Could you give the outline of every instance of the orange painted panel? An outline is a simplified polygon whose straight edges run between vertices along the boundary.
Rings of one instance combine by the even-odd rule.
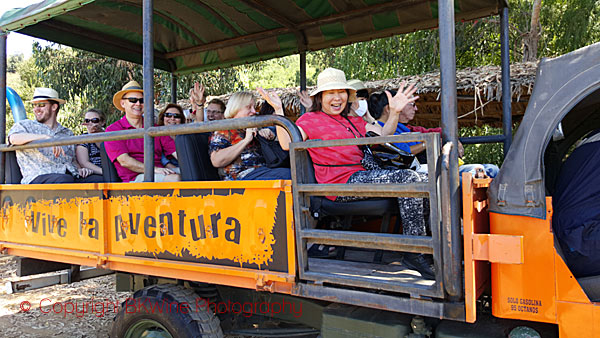
[[[110,198],[107,206],[110,217],[107,223],[110,249],[112,254],[151,257],[180,258],[186,261],[195,261],[228,260],[237,263],[240,268],[244,265],[256,265],[264,268],[274,259],[273,250],[275,243],[274,227],[276,219],[275,214],[280,191],[271,189],[248,189],[241,193],[232,193],[225,196],[212,194],[204,196],[123,196]]]
[[[470,173],[463,173],[463,211],[464,267],[465,285],[465,318],[467,322],[472,323],[476,321],[476,302],[490,282],[490,263],[486,261],[476,260],[473,246],[475,237],[479,234],[489,234],[489,221],[486,203],[487,198],[486,191],[491,180],[473,179]]]
[[[590,338],[600,338],[600,311],[598,305],[563,302],[559,301],[557,304],[558,315],[559,333],[560,338],[579,338],[583,337]]]
[[[504,215],[490,212],[490,233],[506,235],[523,236],[523,264],[510,264],[492,263],[492,314],[497,317],[556,323],[556,286],[555,281],[553,236],[551,232],[551,201],[548,205],[548,216],[546,220],[520,216]]]
[[[585,303],[590,303],[589,299],[561,257],[555,252],[556,279],[557,283],[557,299],[561,301]]]
[[[516,236],[492,234],[474,234],[473,239],[473,255],[475,260],[483,260],[495,263],[516,264],[523,264],[523,236]]]
[[[81,184],[48,185],[0,186],[0,198],[3,202],[0,214],[0,245],[10,250],[33,251],[61,257],[86,257],[109,267],[125,258],[132,259],[128,266],[138,265],[137,272],[152,274],[153,269],[171,266],[178,262],[197,265],[199,269],[217,274],[253,277],[258,284],[268,282],[268,271],[292,281],[296,270],[291,189],[289,181],[232,181],[226,182],[195,182],[85,185]],[[214,266],[213,270],[207,270],[206,266]]]
[[[78,191],[66,193],[60,190],[49,190],[44,192],[23,190],[24,191],[2,191],[0,195],[3,202],[1,212],[0,240],[18,243],[40,245],[52,247],[100,252],[102,244],[99,240],[101,228],[104,220],[101,192],[91,193]]]

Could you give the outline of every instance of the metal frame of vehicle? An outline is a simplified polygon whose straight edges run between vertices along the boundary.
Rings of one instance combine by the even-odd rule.
[[[0,114],[0,152],[51,146],[144,137],[145,184],[114,184],[16,187],[2,186],[3,195],[15,190],[33,191],[51,188],[57,191],[100,189],[97,204],[101,215],[110,216],[111,195],[120,191],[146,190],[150,192],[167,186],[159,183],[150,184],[153,180],[154,165],[152,156],[155,136],[183,134],[271,125],[276,124],[285,127],[292,139],[293,185],[283,182],[261,185],[244,182],[185,182],[168,185],[169,189],[241,189],[245,187],[261,189],[274,189],[284,193],[289,218],[293,204],[295,221],[290,218],[285,223],[286,230],[295,229],[295,242],[288,234],[289,244],[295,243],[296,255],[287,256],[288,273],[274,273],[270,271],[247,271],[243,269],[177,262],[164,262],[115,254],[109,240],[109,225],[101,226],[99,251],[95,252],[36,245],[26,240],[17,243],[4,239],[0,247],[10,254],[84,265],[96,265],[114,270],[214,283],[288,294],[374,308],[464,321],[468,318],[463,287],[463,243],[461,239],[460,202],[457,143],[455,38],[454,34],[455,8],[453,0],[439,0],[437,4],[440,40],[442,121],[442,148],[434,135],[384,137],[371,139],[303,142],[298,129],[286,118],[272,116],[229,120],[170,127],[153,127],[153,78],[154,64],[153,35],[153,0],[142,0],[143,28],[143,59],[145,98],[144,129],[80,136],[57,140],[35,141],[23,146],[6,146],[5,114]],[[371,187],[348,185],[308,185],[301,170],[308,164],[306,148],[358,144],[394,142],[423,141],[428,144],[429,183]],[[428,196],[431,200],[432,237],[410,238],[401,235],[371,234],[355,238],[349,232],[311,230],[308,225],[311,221],[306,213],[308,195],[331,195],[329,194],[371,196]],[[342,278],[315,273],[307,269],[306,243],[320,243],[346,245],[366,248],[383,247],[387,250],[432,253],[438,273],[432,287],[417,287],[413,284],[379,286],[360,278]],[[510,93],[508,42],[508,9],[501,0],[500,8],[503,93]],[[463,143],[496,141],[504,141],[505,152],[509,149],[511,137],[510,95],[503,95],[503,113],[504,135],[486,138],[462,139]],[[0,37],[0,87],[6,87],[6,34]],[[306,85],[305,54],[302,50],[301,55],[302,88]],[[6,231],[7,222],[16,214],[3,211],[2,229]],[[0,111],[6,111],[5,91],[0,91]],[[385,289],[388,293],[368,292],[372,288]],[[4,177],[4,163],[0,161],[0,179]],[[174,99],[176,86],[174,81],[171,90]],[[28,208],[49,208],[47,204]],[[343,288],[339,285],[358,287],[362,289]],[[309,280],[317,283],[304,283],[297,280]],[[230,282],[223,282],[222,276],[227,276]]]

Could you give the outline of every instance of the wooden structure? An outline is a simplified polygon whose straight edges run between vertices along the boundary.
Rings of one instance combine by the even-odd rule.
[[[487,124],[497,127],[502,126],[502,103],[501,66],[488,66],[467,68],[457,71],[457,95],[458,103],[457,110],[458,122],[461,127]],[[417,85],[420,98],[417,102],[418,112],[412,124],[428,127],[439,127],[441,118],[440,79],[440,71],[423,74],[376,81],[364,81],[370,92],[374,92],[392,89],[397,89],[403,80]],[[522,119],[534,85],[536,75],[537,63],[511,63],[511,88],[513,121],[518,122]],[[295,121],[300,115],[301,107],[298,95],[299,87],[274,89],[282,99],[285,106],[286,115]],[[207,99],[218,98],[226,102],[231,94],[212,96]],[[185,108],[189,108],[190,104],[187,98],[177,102]],[[314,87],[308,87],[309,91]]]

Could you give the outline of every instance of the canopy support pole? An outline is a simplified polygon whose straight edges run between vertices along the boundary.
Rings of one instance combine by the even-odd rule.
[[[143,0],[143,77],[144,99],[144,127],[145,131],[144,136],[144,182],[154,182],[154,138],[147,132],[154,124],[154,97],[153,80],[154,76],[153,41],[153,0]]]
[[[177,81],[178,79],[176,75],[175,74],[171,74],[171,93],[170,91],[171,97],[171,103],[173,103],[177,104]]]
[[[0,143],[6,143],[6,103],[7,73],[7,39],[8,33],[0,32],[0,100]],[[3,152],[0,156],[0,184],[4,184],[5,180],[5,155]]]
[[[302,91],[306,90],[306,60],[306,52],[304,51],[300,53],[300,90]],[[302,115],[306,112],[306,108],[301,104],[300,103],[300,107],[301,111],[300,114]]]
[[[449,154],[443,151],[444,155],[450,158],[448,168],[443,163],[441,184],[442,212],[442,244],[443,266],[436,266],[436,269],[442,269],[445,289],[451,301],[459,301],[462,294],[462,244],[460,226],[460,199],[458,168],[458,151],[457,143],[458,139],[456,73],[455,50],[455,29],[454,0],[438,0],[439,16],[440,55],[441,77],[441,106],[442,112],[441,117],[442,137],[443,149],[447,149],[446,143],[452,144]]]
[[[503,149],[505,158],[512,143],[512,96],[510,80],[510,62],[509,39],[509,16],[508,7],[503,7],[500,12],[501,39],[501,62],[502,84],[502,116],[504,140],[504,144]]]

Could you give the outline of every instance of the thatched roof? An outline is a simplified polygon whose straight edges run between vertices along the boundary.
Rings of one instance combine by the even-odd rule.
[[[502,94],[501,77],[501,68],[497,65],[457,70],[457,91],[458,99],[457,112],[460,126],[488,124],[499,126],[501,122],[502,109],[501,98]],[[420,97],[417,102],[418,112],[412,124],[428,127],[438,127],[441,115],[440,92],[440,72],[432,72],[420,75],[408,76],[392,79],[365,82],[366,87],[372,92],[398,88],[402,81],[415,84],[418,88],[417,92]],[[520,121],[523,115],[535,81],[537,63],[518,63],[511,65],[511,89],[513,121]],[[295,120],[300,114],[300,103],[297,94],[299,87],[273,89],[280,95],[285,107],[286,115]],[[231,94],[216,96],[226,102]],[[179,100],[180,104],[185,107],[189,107],[187,100]],[[262,104],[261,100],[257,101]]]

